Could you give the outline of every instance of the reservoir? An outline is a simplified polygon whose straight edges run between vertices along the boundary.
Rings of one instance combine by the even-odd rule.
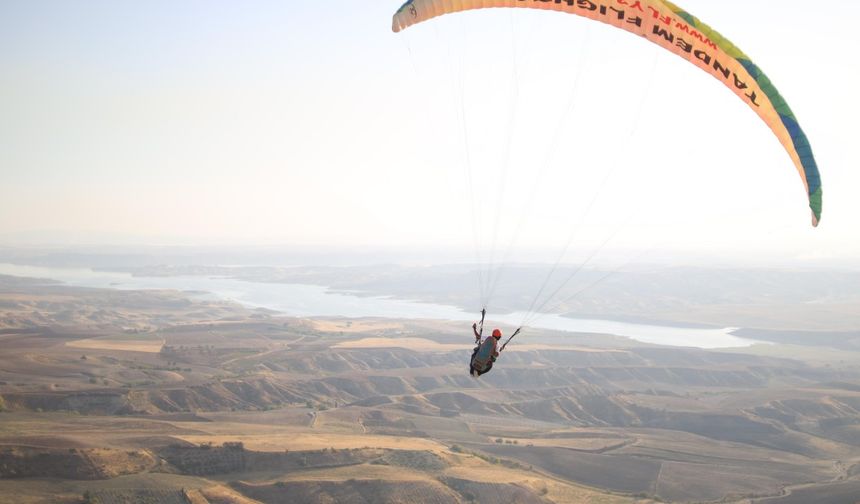
[[[234,301],[249,307],[266,308],[291,316],[309,318],[320,317],[419,319],[462,321],[469,326],[478,315],[452,306],[376,296],[364,296],[332,291],[327,287],[316,285],[252,282],[224,277],[192,276],[140,277],[128,273],[96,271],[90,269],[43,267],[0,264],[0,275],[52,279],[72,286],[129,290],[175,290],[187,292],[199,298]],[[608,334],[630,338],[640,342],[672,346],[707,348],[726,348],[749,347],[757,342],[732,335],[736,328],[700,328],[652,325],[607,320],[574,318],[547,314],[532,323],[530,327],[572,332]],[[488,317],[488,324],[501,324],[517,327],[525,318],[527,314],[516,312]]]

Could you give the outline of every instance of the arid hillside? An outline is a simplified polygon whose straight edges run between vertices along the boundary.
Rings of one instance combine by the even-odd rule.
[[[470,346],[467,329],[450,322],[334,319],[303,320],[195,298],[179,292],[79,289],[38,281],[5,278],[1,292],[0,344],[0,502],[185,502],[198,503],[451,502],[590,503],[659,502],[860,502],[860,359],[854,352],[767,345],[728,352],[646,345],[609,335],[542,332],[509,348],[489,374],[476,381],[465,372]]]

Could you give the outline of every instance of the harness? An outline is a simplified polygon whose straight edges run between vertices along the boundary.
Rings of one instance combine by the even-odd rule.
[[[480,343],[475,349],[472,360],[472,366],[479,371],[484,371],[493,360],[493,354],[497,347],[497,342],[489,340],[491,338],[496,339],[492,336]]]

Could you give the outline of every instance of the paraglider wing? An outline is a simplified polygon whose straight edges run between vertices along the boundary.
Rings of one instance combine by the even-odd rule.
[[[638,35],[688,60],[722,82],[759,115],[775,134],[790,156],[801,177],[808,195],[813,225],[817,226],[821,217],[822,203],[822,191],[819,173],[809,142],[792,111],[766,75],[741,50],[707,25],[669,1],[661,0],[409,0],[394,14],[393,31],[398,32],[410,26],[444,14],[476,9],[505,7],[550,10],[575,14],[612,25]]]

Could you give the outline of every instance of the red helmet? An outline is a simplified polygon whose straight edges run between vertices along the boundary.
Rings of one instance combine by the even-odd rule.
[[[493,337],[497,338],[501,338],[502,336],[502,332],[498,329],[494,329],[492,335]]]

